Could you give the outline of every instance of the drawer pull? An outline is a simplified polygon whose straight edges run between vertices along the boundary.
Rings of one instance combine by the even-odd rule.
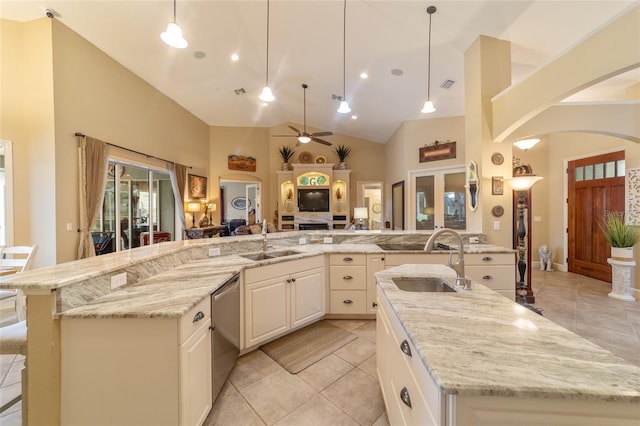
[[[344,257],[343,260],[343,262],[352,262],[353,260],[353,258],[349,257]]]
[[[193,321],[194,323],[199,321],[203,319],[204,319],[205,315],[202,311],[198,311],[195,315],[193,319]]]
[[[343,280],[352,280],[353,278],[353,277],[349,275],[345,275],[344,277],[343,275]]]
[[[352,300],[348,299],[347,299],[342,302],[345,304],[352,304],[353,302]]]
[[[492,257],[488,256],[482,258],[482,261],[486,262],[490,262],[494,260]]]
[[[489,275],[486,275],[482,277],[484,281],[485,280],[493,280],[493,276]]]
[[[412,355],[410,347],[407,341],[405,340],[403,340],[400,346],[402,352],[410,357],[412,357]]]
[[[409,394],[409,393],[406,387],[403,387],[400,393],[400,397],[403,403],[409,407],[410,408],[412,408],[411,400]]]

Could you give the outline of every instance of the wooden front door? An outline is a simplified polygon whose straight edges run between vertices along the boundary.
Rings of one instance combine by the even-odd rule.
[[[610,255],[610,248],[603,235],[599,225],[603,223],[607,211],[624,211],[625,205],[624,195],[625,185],[625,174],[624,151],[612,153],[577,160],[569,162],[568,174],[568,270],[572,272],[604,281],[611,282],[611,267],[607,263],[607,259]]]

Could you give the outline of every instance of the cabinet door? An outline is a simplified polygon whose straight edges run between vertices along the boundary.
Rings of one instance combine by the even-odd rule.
[[[325,288],[324,269],[319,268],[292,275],[291,279],[294,280],[291,284],[291,327],[294,328],[322,317],[325,312],[324,302],[325,298],[324,292]]]
[[[283,276],[245,285],[245,347],[254,346],[270,338],[278,335],[288,330],[290,321],[290,289],[290,285]]]
[[[376,313],[377,309],[377,285],[375,273],[385,269],[385,257],[381,255],[367,255],[367,313]]]
[[[210,322],[205,322],[200,327],[180,348],[180,399],[179,412],[182,425],[199,425],[203,423],[212,406],[212,387],[211,380],[212,376],[211,365],[211,332],[209,328]]]

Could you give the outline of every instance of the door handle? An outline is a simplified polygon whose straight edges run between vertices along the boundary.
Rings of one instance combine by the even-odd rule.
[[[409,408],[413,408],[412,407],[410,396],[408,391],[406,387],[403,387],[400,393],[400,397],[403,403],[409,407]]]
[[[346,280],[352,280],[353,278],[353,277],[349,275],[347,275],[343,276],[343,279]]]
[[[195,315],[193,319],[193,321],[194,323],[199,321],[203,319],[205,316],[203,312],[202,311],[198,311]]]
[[[410,357],[412,357],[412,355],[410,347],[407,341],[408,340],[403,340],[401,343],[400,347],[402,352]]]
[[[482,258],[482,261],[486,262],[490,262],[494,260],[492,257],[488,256]]]
[[[353,302],[352,300],[348,299],[347,299],[342,302],[345,304],[352,304]]]
[[[354,259],[350,257],[347,257],[343,258],[343,261],[346,262],[352,262],[353,260]]]
[[[490,275],[486,275],[482,277],[484,281],[485,280],[492,280],[493,278],[494,277]]]

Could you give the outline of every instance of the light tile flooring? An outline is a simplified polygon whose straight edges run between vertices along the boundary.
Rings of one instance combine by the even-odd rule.
[[[375,321],[348,320],[333,323],[358,335],[357,339],[297,375],[291,375],[258,349],[240,358],[205,424],[212,425],[383,425],[388,423],[375,374]],[[630,362],[640,366],[640,302],[625,302],[607,298],[611,284],[565,272],[546,272],[533,269],[532,273],[537,307],[542,308],[545,317],[609,350]],[[22,356],[0,355],[0,403],[10,400],[20,389],[20,372],[23,362]],[[17,404],[0,415],[0,425],[5,426],[21,425],[21,406]]]

